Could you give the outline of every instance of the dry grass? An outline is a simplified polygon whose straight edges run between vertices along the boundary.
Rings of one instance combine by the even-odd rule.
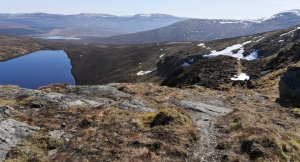
[[[167,159],[174,159],[171,161],[181,161],[187,157],[189,151],[187,147],[188,145],[192,146],[192,141],[196,140],[195,137],[195,131],[191,125],[187,126],[183,124],[177,123],[174,125],[170,124],[153,128],[145,127],[140,124],[140,114],[126,110],[121,110],[117,108],[108,108],[106,109],[100,109],[86,113],[76,127],[80,128],[78,132],[71,141],[56,159],[59,161],[63,161],[69,159],[74,159],[94,161],[96,159],[99,161],[136,161],[147,160],[151,161],[155,160],[162,161],[167,161]]]
[[[11,150],[7,159],[8,162],[15,161],[45,161],[49,160],[48,153],[52,141],[46,133],[52,130],[62,130],[73,135],[70,141],[59,142],[57,148],[59,148],[58,152],[52,161],[146,161],[183,161],[188,158],[197,140],[197,132],[189,118],[184,111],[173,108],[164,108],[155,113],[143,113],[120,109],[116,107],[100,108],[91,108],[74,106],[64,110],[55,108],[55,106],[48,102],[41,101],[33,97],[21,97],[14,101],[14,105],[23,105],[25,111],[17,111],[13,113],[12,118],[25,122],[31,125],[42,127],[45,132],[38,132],[31,137],[25,140],[19,145]],[[154,127],[149,127],[148,122],[152,121],[156,120],[160,113],[172,118],[171,122],[160,125],[159,124]],[[44,108],[34,109],[27,105],[33,102],[44,103]],[[145,116],[153,116],[149,118],[147,123],[144,119]],[[68,94],[64,89],[60,87],[58,90]],[[151,105],[159,105],[157,102]]]
[[[113,106],[93,108],[73,106],[63,110],[50,103],[45,102],[45,108],[39,109],[32,109],[25,106],[36,99],[29,97],[22,97],[15,101],[17,105],[24,105],[25,109],[16,111],[12,117],[29,124],[42,127],[48,131],[60,129],[74,136],[69,141],[65,142],[52,161],[167,161],[189,161],[198,141],[198,133],[189,116],[183,110],[166,103],[176,100],[198,99],[202,102],[222,99],[223,104],[236,108],[233,112],[219,119],[218,125],[221,129],[218,148],[224,150],[224,159],[228,161],[247,161],[251,160],[262,161],[286,161],[290,160],[299,161],[300,125],[299,119],[294,115],[298,113],[298,108],[290,110],[282,108],[274,102],[273,92],[260,94],[257,90],[250,90],[232,89],[225,92],[205,89],[195,86],[188,89],[173,89],[165,87],[161,87],[151,84],[115,84],[116,88],[133,96],[149,107],[154,108],[157,112],[137,112],[118,108],[117,104]],[[37,142],[25,143],[23,148],[18,146],[20,154],[14,154],[26,159],[28,157],[22,153],[25,147],[31,152],[30,157],[43,158],[46,154],[44,144]],[[55,92],[60,91],[64,93],[76,93],[70,91],[62,86],[52,88],[43,91]],[[11,159],[18,159],[12,153]],[[261,98],[257,96],[266,96]]]
[[[163,125],[161,126],[173,124],[182,125],[191,124],[192,122],[189,116],[185,114],[182,113],[184,112],[179,112],[179,110],[167,108],[162,108],[157,111],[158,112],[154,112],[146,113],[141,115],[141,122],[145,125],[151,127],[153,127],[161,125]]]
[[[235,97],[230,97],[228,98],[235,108],[235,111],[219,120],[223,128],[222,131],[222,137],[219,145],[225,147],[220,147],[220,149],[224,149],[226,153],[224,157],[227,161],[231,161],[244,159],[246,161],[248,159],[256,161],[267,161],[271,162],[276,161],[300,161],[299,143],[300,135],[298,132],[300,129],[299,125],[300,121],[289,114],[289,110],[281,107],[271,100],[265,100],[261,101],[254,98],[248,98],[246,102]],[[247,96],[255,96],[256,92],[250,93],[247,91],[240,92],[234,91],[233,96],[237,94],[243,93]]]
[[[16,106],[17,104],[16,100],[12,99],[5,99],[1,98],[0,101],[0,105],[12,106]]]

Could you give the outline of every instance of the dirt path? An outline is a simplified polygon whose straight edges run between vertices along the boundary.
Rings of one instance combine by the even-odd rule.
[[[240,59],[237,59],[237,76],[241,74],[242,72],[243,66]]]
[[[216,148],[218,136],[218,131],[215,125],[217,120],[217,117],[224,115],[225,115],[230,112],[231,112],[231,109],[219,105],[208,104],[200,102],[186,101],[181,101],[180,106],[187,109],[200,134],[200,139],[198,142],[198,147],[195,151],[193,156],[190,161],[212,162],[222,161],[221,160],[221,154],[220,150],[217,150]]]

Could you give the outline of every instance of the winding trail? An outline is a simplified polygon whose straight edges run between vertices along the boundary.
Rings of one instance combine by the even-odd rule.
[[[240,59],[237,59],[237,76],[239,76],[242,72],[243,66]]]
[[[209,104],[200,102],[190,101],[182,101],[177,105],[183,108],[188,109],[189,115],[190,115],[198,130],[200,135],[200,139],[198,142],[198,147],[194,152],[193,156],[190,161],[212,162],[222,161],[221,160],[221,151],[216,149],[217,142],[218,136],[218,130],[215,125],[216,125],[217,119],[219,117],[227,114],[232,111],[230,108],[223,107],[220,103],[216,105],[214,104]]]

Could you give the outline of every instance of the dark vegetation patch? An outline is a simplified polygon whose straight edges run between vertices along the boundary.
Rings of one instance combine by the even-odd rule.
[[[208,87],[210,88],[221,89],[223,84],[225,86],[233,82],[229,79],[238,73],[237,72],[237,62],[236,58],[234,58],[226,56],[219,56],[209,59],[200,61],[192,66],[188,67],[182,67],[178,69],[173,73],[167,77],[167,79],[161,84],[166,86],[175,87],[182,87],[190,85],[196,85]]]

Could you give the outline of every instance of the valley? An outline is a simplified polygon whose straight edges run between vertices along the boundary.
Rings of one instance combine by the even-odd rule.
[[[243,72],[250,76],[251,80],[254,82],[262,72],[267,71],[270,73],[277,66],[285,66],[283,61],[280,65],[272,65],[277,58],[276,56],[283,50],[291,50],[297,43],[299,39],[299,30],[297,26],[292,28],[243,37],[233,38],[202,43],[200,42],[180,43],[161,43],[138,45],[109,45],[87,44],[76,43],[65,41],[50,41],[39,39],[31,39],[19,37],[8,37],[4,36],[2,40],[2,48],[16,49],[16,51],[10,50],[10,52],[15,52],[9,55],[14,57],[25,54],[40,50],[62,50],[66,52],[71,61],[72,67],[72,72],[77,84],[81,85],[90,84],[94,85],[115,82],[143,82],[148,81],[156,83],[160,83],[167,79],[164,84],[168,84],[171,77],[179,79],[175,74],[187,73],[188,76],[183,76],[183,78],[192,80],[193,74],[186,72],[190,70],[198,75],[197,73],[211,75],[202,78],[210,78],[210,80],[197,81],[189,84],[197,84],[205,86],[213,80],[220,81],[213,88],[217,88],[221,86],[229,86],[233,81],[229,79],[237,75],[237,63],[236,59],[241,59],[241,67],[240,72]],[[211,69],[210,73],[191,70],[194,67],[199,69],[197,65],[208,65],[214,67],[218,60],[225,63],[219,70]],[[29,47],[32,49],[23,49],[18,45],[23,42],[23,46]],[[228,74],[220,72],[226,68],[230,71]],[[188,82],[174,80],[174,86],[181,85],[176,82]],[[5,51],[0,56],[6,60]],[[209,70],[208,67],[202,67],[201,70]],[[208,62],[212,56],[213,60],[210,65]],[[224,60],[228,60],[230,64],[226,65]],[[183,66],[191,66],[189,69]],[[15,44],[9,43],[13,40]],[[142,75],[137,74],[142,71]],[[231,56],[226,58],[222,56]]]
[[[37,13],[30,13],[26,14],[0,14],[0,33],[5,34],[25,36],[33,36],[37,37],[46,36],[53,36],[76,37],[104,37],[132,33],[149,30],[162,27],[179,21],[185,19],[169,15],[161,14],[152,14],[148,15],[144,14],[138,14],[131,16],[120,16],[105,14],[89,13],[85,13],[69,15],[59,14]]]
[[[0,35],[0,76],[0,123],[0,161],[8,162],[23,161],[148,161],[235,162],[259,161],[274,162],[300,162],[300,106],[299,102],[300,56],[300,30],[298,9],[274,15],[269,19],[259,21],[219,20],[202,20],[178,18],[166,15],[140,15],[119,18],[122,20],[136,18],[146,21],[144,25],[154,30],[132,34],[102,38],[91,36],[80,28],[73,29],[82,31],[69,34],[64,30],[73,30],[64,26],[60,29],[51,28],[51,34],[38,35],[55,39],[32,38],[25,36]],[[95,19],[117,18],[115,16],[102,14],[56,15],[39,13],[22,15],[26,21],[43,17],[52,18],[59,25],[68,18],[70,24],[75,16],[85,22],[96,23]],[[166,18],[171,25],[158,29],[146,23],[151,18]],[[182,37],[183,32],[189,32],[200,26],[212,30],[213,34],[209,31],[203,31],[204,35],[193,32]],[[14,15],[5,15],[5,18],[20,20]],[[21,25],[12,23],[16,28],[29,28]],[[132,23],[125,32],[138,32],[130,30]],[[91,33],[97,32],[84,28]],[[118,29],[112,32],[123,32]]]

